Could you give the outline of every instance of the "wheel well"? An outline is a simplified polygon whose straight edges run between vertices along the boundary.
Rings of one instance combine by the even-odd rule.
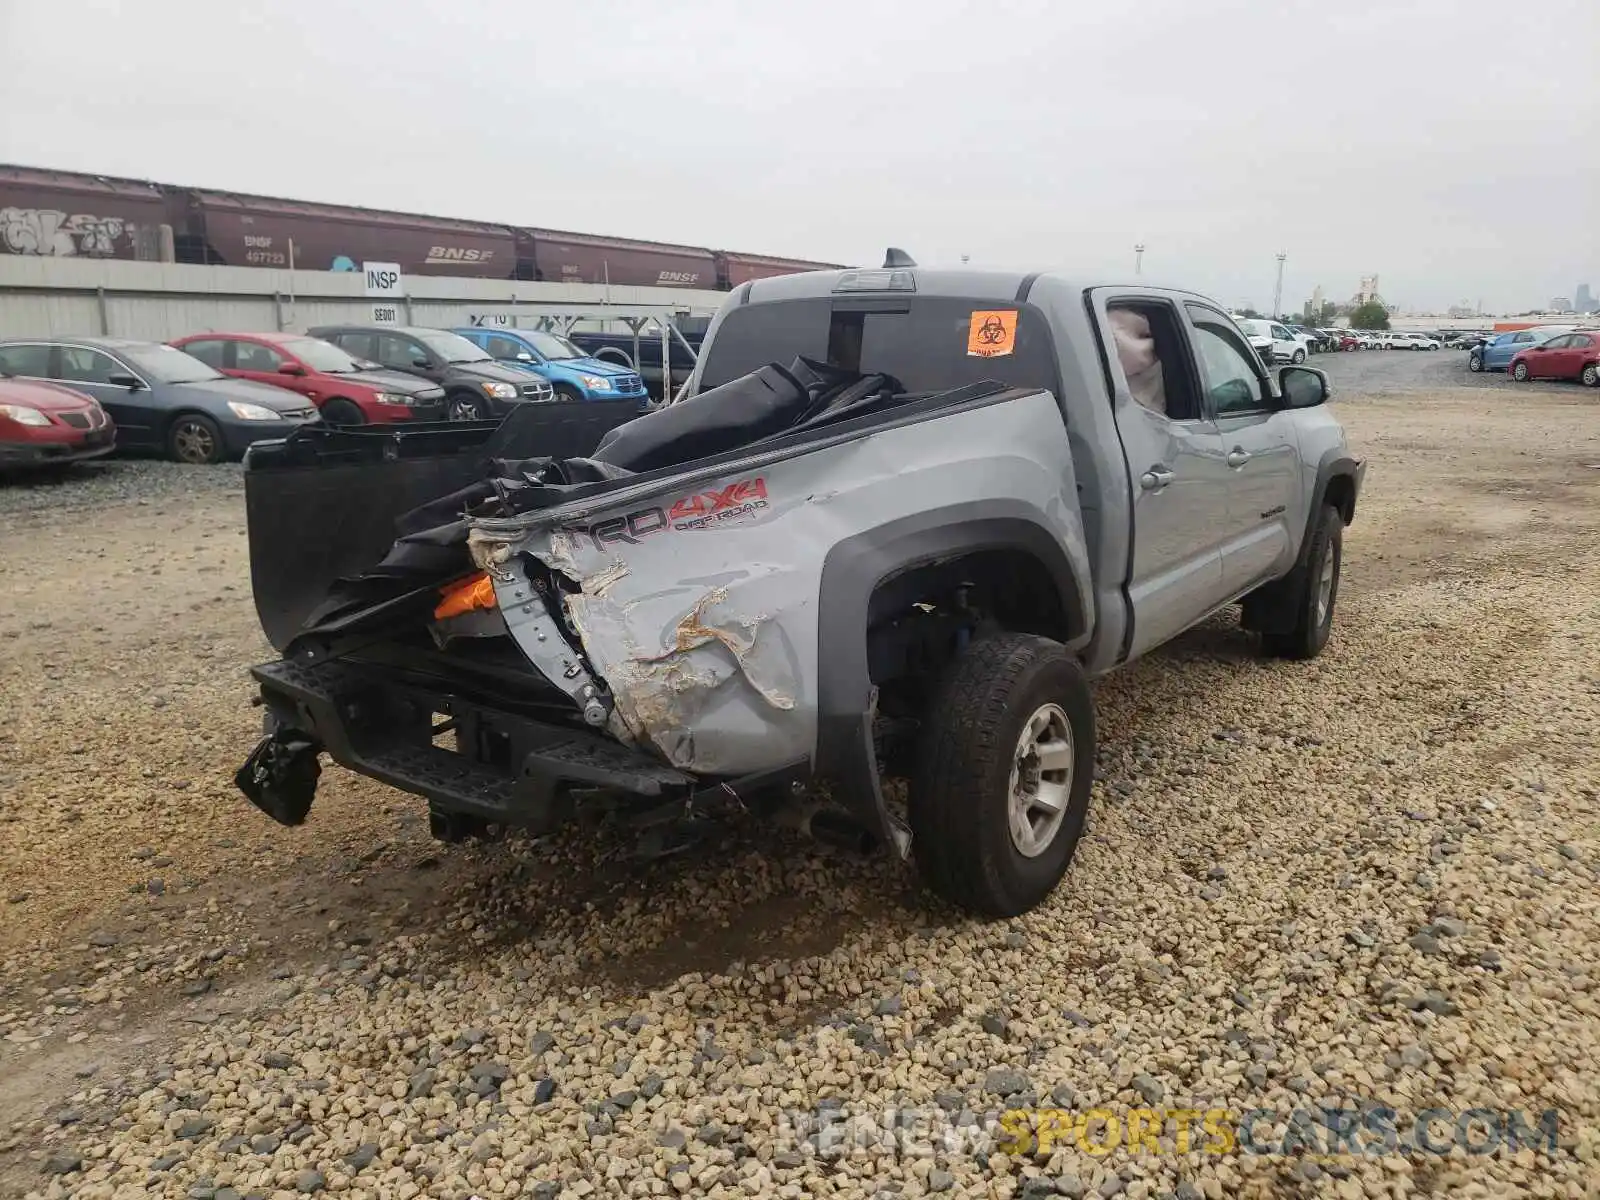
[[[1324,503],[1333,505],[1339,512],[1344,524],[1348,525],[1353,521],[1355,501],[1355,486],[1353,477],[1349,475],[1337,475],[1329,480],[1324,497]]]
[[[919,673],[921,668],[936,666],[942,647],[946,656],[954,651],[957,632],[983,626],[1044,635],[1063,641],[1075,634],[1065,600],[1046,565],[1026,550],[1010,548],[981,550],[896,572],[877,583],[869,600],[867,626],[869,667],[874,683]]]
[[[163,438],[170,436],[173,426],[182,418],[192,416],[202,417],[220,429],[220,424],[215,416],[197,408],[183,408],[169,415],[162,426],[162,434]]]

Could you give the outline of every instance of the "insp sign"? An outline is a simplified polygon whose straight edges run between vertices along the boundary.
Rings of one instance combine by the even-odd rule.
[[[403,295],[401,265],[391,262],[365,262],[363,266],[366,284],[366,294],[370,297],[381,297],[397,299]]]

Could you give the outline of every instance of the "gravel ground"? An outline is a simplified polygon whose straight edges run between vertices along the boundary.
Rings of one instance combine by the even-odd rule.
[[[1021,920],[983,925],[927,903],[899,864],[838,856],[770,830],[737,830],[676,860],[633,866],[618,845],[574,838],[476,848],[437,847],[410,799],[330,768],[307,826],[282,830],[249,810],[229,781],[257,726],[244,666],[269,655],[253,619],[237,469],[103,463],[49,485],[0,484],[0,1153],[0,1195],[103,1197],[647,1195],[912,1196],[1594,1196],[1600,1161],[1600,768],[1600,395],[1466,374],[1460,355],[1327,355],[1345,421],[1372,466],[1347,557],[1335,643],[1315,664],[1264,661],[1230,620],[1213,622],[1097,687],[1102,759],[1089,835],[1052,902]],[[786,1111],[987,1110],[1034,1102],[1067,1109],[1147,1107],[1290,1111],[1374,1099],[1396,1108],[1560,1110],[1558,1150],[1364,1156],[1187,1152],[1089,1154],[1071,1139],[1023,1156],[969,1138],[934,1156],[872,1147],[829,1156],[787,1137]]]

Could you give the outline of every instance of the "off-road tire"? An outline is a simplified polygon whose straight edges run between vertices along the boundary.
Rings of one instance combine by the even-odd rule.
[[[1337,507],[1325,503],[1313,528],[1305,562],[1278,586],[1277,603],[1288,606],[1282,631],[1263,633],[1263,647],[1271,655],[1287,659],[1308,660],[1319,656],[1329,640],[1336,604],[1342,564],[1342,538],[1344,523]],[[1321,611],[1319,600],[1324,566],[1332,555],[1332,580],[1325,611]]]
[[[321,410],[322,420],[328,424],[344,426],[360,425],[365,423],[365,417],[361,409],[352,401],[341,397],[327,400]]]
[[[1080,664],[1059,643],[1043,637],[1005,632],[976,639],[947,669],[923,723],[908,800],[913,852],[922,878],[930,889],[950,903],[984,917],[1007,917],[1026,912],[1046,900],[1068,868],[1086,821],[1095,761],[1095,720],[1092,696]],[[1063,818],[1045,849],[1031,858],[1021,854],[1010,832],[1011,773],[1024,725],[1045,705],[1056,705],[1065,715],[1074,743],[1072,773]]]

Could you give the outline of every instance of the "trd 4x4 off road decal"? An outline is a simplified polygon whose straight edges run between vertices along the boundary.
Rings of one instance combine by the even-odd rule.
[[[635,544],[644,537],[670,529],[679,531],[715,528],[726,522],[735,521],[769,506],[764,477],[737,481],[724,488],[697,493],[679,498],[666,508],[652,506],[569,531],[574,535],[591,540],[596,549],[603,552],[607,546],[616,543]]]
[[[768,506],[764,478],[738,481],[723,489],[704,492],[680,499],[674,503],[668,514],[675,530],[703,529],[742,517]]]

